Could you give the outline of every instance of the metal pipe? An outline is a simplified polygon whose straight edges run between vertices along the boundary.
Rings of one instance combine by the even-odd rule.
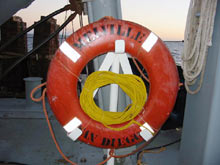
[[[110,87],[110,99],[109,108],[110,112],[117,112],[118,98],[118,90],[119,88],[117,84],[111,84]],[[115,58],[113,63],[112,66],[111,71],[115,73],[119,73],[119,58],[117,54],[115,54]],[[111,158],[107,163],[107,165],[114,165],[114,158]],[[107,153],[108,158],[109,156],[110,148],[109,150],[108,148]]]
[[[121,15],[120,0],[94,0],[90,2],[87,2],[88,10],[88,15],[90,24],[91,23],[98,20],[103,17],[106,16],[114,16],[112,17],[121,19]],[[115,104],[115,100],[112,99],[112,102],[114,102],[114,106],[110,102],[108,107],[109,94],[109,88],[106,88],[106,87],[100,90],[102,91],[98,93],[99,99],[99,105],[102,109],[106,109],[109,107],[111,111],[116,105],[116,108],[114,109],[117,109],[117,104]],[[99,57],[97,60],[97,57],[94,61],[94,66],[95,70],[98,70],[99,66],[99,64],[101,64],[104,58]],[[114,158],[113,158],[109,160],[107,164],[109,165],[113,165],[114,163]],[[112,95],[116,93],[118,93],[117,90],[113,90]],[[118,94],[117,95],[118,97]],[[103,105],[100,105],[101,104]]]
[[[89,23],[95,22],[94,21],[92,9],[92,5],[91,2],[87,2],[88,11],[88,15]]]
[[[25,84],[26,101],[26,107],[30,108],[31,107],[32,107],[37,104],[35,103],[37,102],[33,102],[30,96],[30,94],[33,89],[34,88],[39,85],[41,84],[42,78],[40,77],[26,77],[28,78],[24,78]],[[35,98],[39,98],[41,95],[41,90],[37,90],[39,91],[36,91],[34,96]]]

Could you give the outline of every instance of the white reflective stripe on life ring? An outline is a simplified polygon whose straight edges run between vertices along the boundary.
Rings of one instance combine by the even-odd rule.
[[[79,53],[66,42],[64,41],[59,48],[65,55],[75,63],[76,61],[77,63],[77,61],[81,56]]]
[[[73,131],[73,130],[79,127],[82,123],[77,117],[75,117],[65,125],[62,127],[69,133]]]
[[[155,34],[151,32],[147,38],[142,45],[142,48],[146,50],[147,52],[151,52],[150,51],[152,48],[156,43],[158,39],[158,38]]]

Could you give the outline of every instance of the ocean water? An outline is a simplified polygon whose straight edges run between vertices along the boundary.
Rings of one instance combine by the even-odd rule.
[[[180,66],[181,64],[181,55],[183,50],[184,42],[180,41],[164,41],[165,44],[170,51],[177,65]],[[30,51],[32,49],[33,45],[33,34],[29,34],[27,35],[28,47],[28,51]],[[65,40],[61,39],[61,35],[59,39],[60,44]]]
[[[175,61],[178,66],[181,66],[181,61],[182,63],[181,56],[183,50],[184,42],[180,41],[165,41],[165,43],[167,47],[171,53]]]

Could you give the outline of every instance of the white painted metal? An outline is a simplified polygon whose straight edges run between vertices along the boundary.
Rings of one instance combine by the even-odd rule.
[[[125,41],[123,40],[116,40],[115,43],[115,53],[111,52],[108,53],[103,61],[103,62],[98,70],[101,71],[108,71],[111,67],[111,71],[115,73],[119,73],[120,65],[121,64],[122,71],[126,74],[132,74],[132,70],[127,57],[126,53],[124,52],[125,50]],[[117,105],[115,108],[115,101],[118,100],[118,85],[114,84],[111,84],[110,92],[110,101],[109,109],[111,110],[112,108],[117,109]],[[98,89],[94,91],[93,96],[93,98],[96,94],[98,90]],[[112,98],[114,99],[111,102],[111,97]],[[113,89],[114,92],[113,93],[111,89]],[[115,98],[115,96],[117,92],[117,96]],[[115,88],[117,85],[117,91],[116,88]],[[115,95],[113,97],[111,95]]]
[[[113,52],[109,52],[109,54],[108,52],[104,60],[103,61],[103,62],[100,67],[99,70],[100,71],[108,71],[112,65],[114,61],[115,55]]]
[[[130,64],[128,60],[127,54],[125,53],[124,53],[119,56],[119,60],[121,65],[122,71],[126,74],[133,74]]]
[[[122,71],[127,74],[132,74],[132,70],[125,52],[125,41],[123,40],[116,40],[115,43],[115,53],[111,52],[108,53],[102,63],[99,69],[97,70],[102,71],[108,71],[111,67],[111,71],[115,73],[119,73],[120,67],[120,65],[121,63]],[[117,112],[118,104],[118,91],[119,89],[117,84],[111,84],[110,89],[110,99],[109,110],[112,112]],[[108,162],[107,164],[109,165],[113,165],[114,163],[114,158],[111,158]],[[98,90],[98,89],[94,91],[93,96],[93,98],[96,94]],[[108,148],[107,153],[108,154],[110,150]]]
[[[110,89],[110,101],[109,110],[112,112],[117,112],[118,96],[118,85],[116,84],[111,84]],[[113,64],[112,65],[111,71],[115,73],[119,73],[119,58],[117,54],[116,53]]]
[[[107,53],[107,54],[100,67],[98,70],[101,71],[108,71],[111,67],[113,63],[115,58],[115,54],[112,52],[111,52]],[[93,94],[93,96],[94,98],[97,93],[99,89],[96,89]]]
[[[109,110],[112,112],[117,112],[118,100],[118,85],[114,84],[111,84],[110,89],[110,99]],[[116,54],[115,55],[114,61],[112,66],[111,71],[115,73],[119,73],[119,58],[118,56],[120,55]],[[113,165],[114,163],[114,158],[111,158],[107,163],[107,165]],[[110,152],[109,148],[107,151],[109,157],[109,150]]]
[[[121,19],[122,18],[121,11],[121,0],[88,0],[87,5],[88,9],[88,13],[89,23],[91,23],[100,19],[105,16],[111,16],[117,19]],[[110,88],[108,87],[103,87],[98,94],[98,104],[100,108],[104,109],[108,109],[109,107],[109,92]],[[104,58],[105,57],[101,56],[99,57],[94,59],[94,69],[97,71]],[[120,97],[120,107],[124,107],[126,104],[125,97],[123,96],[124,97]],[[120,96],[123,94],[121,91]]]
[[[87,2],[88,6],[88,12],[89,22],[91,23],[98,20],[103,17],[106,16],[113,16],[113,17],[118,19],[122,19],[121,9],[121,5],[120,0],[94,0],[90,2]],[[98,93],[98,99],[99,106],[103,109],[107,109],[110,105],[108,107],[108,101],[109,97],[108,92],[109,94],[109,88],[104,88],[101,90],[103,91]],[[94,64],[95,70],[98,70],[99,64],[100,63],[101,63],[103,59],[101,58],[94,60]],[[124,95],[124,101],[120,101],[120,102],[119,106],[123,107],[126,102],[126,98]],[[113,165],[114,163],[114,158],[113,160],[109,160],[111,161],[106,164],[111,165],[109,164]],[[120,96],[122,93],[123,92],[120,92]]]
[[[125,41],[123,40],[116,40],[115,43],[115,53],[120,54],[125,53]]]
[[[115,43],[115,52],[114,56],[112,53],[112,59],[113,57],[114,61],[112,65],[111,71],[115,73],[119,73],[120,65],[120,63],[123,64],[122,68],[123,72],[125,70],[128,74],[131,73],[132,73],[130,65],[125,52],[125,41],[123,40],[116,40]],[[117,84],[111,84],[110,91],[110,101],[109,110],[112,112],[117,112],[118,100],[118,90],[119,88]],[[107,165],[113,165],[114,163],[114,158],[111,158],[107,163]],[[110,150],[108,148],[107,153],[108,155]],[[122,56],[123,56],[123,58],[119,58]],[[130,68],[130,72],[129,70]]]

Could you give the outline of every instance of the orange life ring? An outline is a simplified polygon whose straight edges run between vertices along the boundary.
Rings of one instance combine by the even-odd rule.
[[[154,133],[157,133],[170,114],[174,105],[177,96],[179,79],[175,63],[169,51],[161,40],[156,35],[146,28],[140,25],[131,22],[108,18],[104,18],[96,22],[88,25],[80,29],[66,39],[66,40],[57,51],[55,56],[51,62],[48,72],[47,83],[47,93],[50,105],[57,119],[64,128],[72,119],[77,118],[82,122],[80,128],[83,134],[78,138],[81,141],[94,146],[104,148],[120,148],[134,145],[142,141],[144,139],[140,135],[141,130],[139,126],[135,124],[133,124],[128,128],[119,132],[107,128],[100,123],[92,119],[82,110],[77,93],[77,88],[78,78],[82,70],[87,63],[99,55],[115,50],[115,40],[125,40],[125,51],[137,59],[144,67],[148,74],[150,82],[150,90],[148,99],[141,113],[135,117],[136,121],[142,124],[147,124]],[[126,123],[121,123],[123,124],[114,125],[114,127],[119,127]]]

